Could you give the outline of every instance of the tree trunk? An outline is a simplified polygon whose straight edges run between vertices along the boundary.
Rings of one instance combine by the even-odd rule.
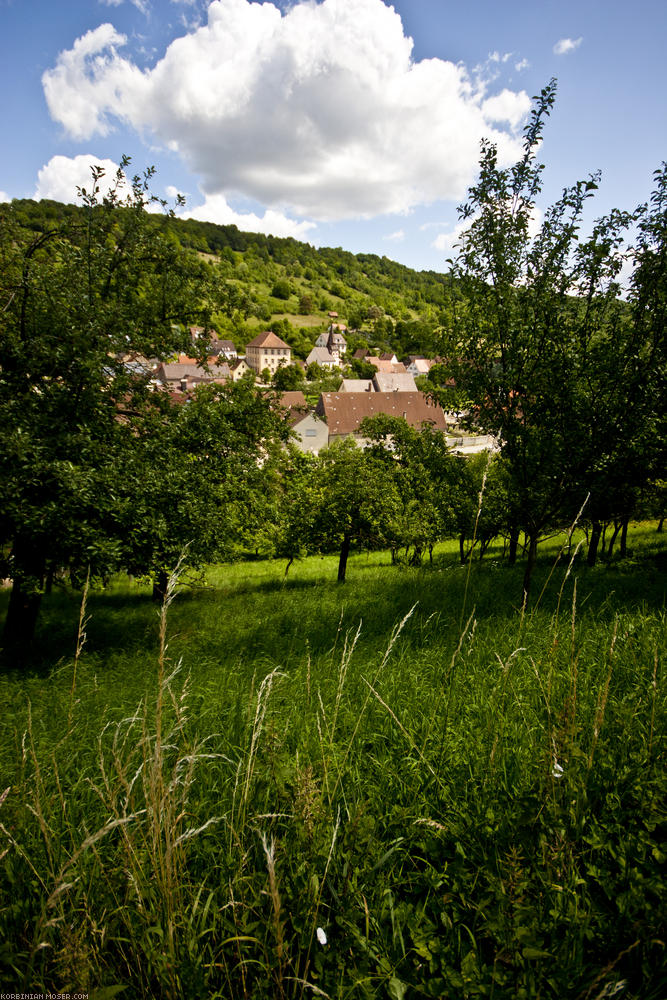
[[[656,529],[658,533],[662,533],[663,531],[664,516],[663,514],[660,518]]]
[[[3,632],[3,654],[9,665],[21,665],[28,652],[34,637],[42,596],[39,592],[26,593],[23,589],[20,582],[15,580],[12,586]]]
[[[350,548],[350,535],[345,532],[343,539],[340,554],[337,579],[339,583],[344,583],[346,578],[346,569]]]
[[[23,539],[15,539],[12,552],[15,571],[3,632],[2,641],[5,659],[10,666],[14,663],[18,665],[22,664],[33,641],[42,598],[41,587],[43,583],[45,560],[43,556],[30,542]]]
[[[602,528],[600,521],[593,521],[591,534],[588,548],[587,561],[587,565],[590,567],[594,567],[596,563],[598,548],[601,536]]]
[[[627,537],[629,521],[629,517],[624,517],[622,520],[622,524],[620,546],[620,558],[627,558]]]
[[[614,531],[610,540],[608,549],[607,553],[607,557],[608,561],[611,561],[614,547],[616,539],[621,528],[621,521],[615,521]]]
[[[508,562],[510,566],[514,566],[516,562],[519,538],[519,528],[512,526],[510,530],[509,543],[509,549]]]
[[[429,563],[432,564],[433,562],[433,551],[434,545],[430,542],[428,547],[429,553]]]
[[[286,578],[288,574],[290,568],[294,560],[294,557],[290,557],[287,563],[285,570],[284,577]]]
[[[605,555],[606,545],[606,533],[608,525],[606,521],[603,523],[602,532],[599,551],[601,556]]]
[[[164,570],[159,570],[153,584],[152,599],[155,603],[164,603],[167,591],[169,579],[168,573]]]
[[[531,581],[533,571],[536,560],[538,536],[536,531],[529,536],[527,559],[524,574],[522,596],[523,606],[527,606],[530,593]]]

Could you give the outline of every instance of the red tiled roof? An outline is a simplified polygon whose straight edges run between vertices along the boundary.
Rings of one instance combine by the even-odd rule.
[[[439,405],[432,402],[421,392],[385,392],[347,393],[322,393],[315,412],[326,418],[330,435],[343,435],[356,433],[364,418],[381,414],[404,418],[410,426],[419,427],[424,424],[431,424],[441,431],[447,429],[444,413]]]

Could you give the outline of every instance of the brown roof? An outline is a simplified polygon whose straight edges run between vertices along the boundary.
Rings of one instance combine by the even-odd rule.
[[[248,347],[258,347],[281,348],[285,348],[289,349],[289,345],[279,338],[276,334],[271,331],[263,331],[245,346]]]
[[[445,431],[446,425],[444,413],[439,405],[432,402],[421,392],[353,392],[349,393],[322,393],[316,409],[317,413],[326,419],[330,435],[345,435],[357,432],[360,424],[364,418],[381,414],[404,418],[410,426],[419,427],[424,424],[432,424],[438,429]]]
[[[234,342],[228,339],[223,339],[218,337],[215,341],[215,345],[218,350],[222,352],[231,352],[236,353],[236,348]]]
[[[158,365],[154,372],[154,377],[159,381],[169,382],[174,381],[179,381],[183,379],[194,379],[198,381],[212,381],[214,376],[204,370],[195,363],[167,363],[163,362]]]
[[[380,372],[387,374],[404,374],[407,370],[405,366],[400,362],[395,363],[381,358],[369,357],[366,360],[373,365]]]
[[[309,410],[308,404],[302,391],[285,391],[279,395],[279,404],[288,411],[287,422],[292,426],[304,417]]]

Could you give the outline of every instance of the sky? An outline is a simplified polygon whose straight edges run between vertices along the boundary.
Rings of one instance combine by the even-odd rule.
[[[653,172],[667,156],[667,3],[663,0],[471,0],[396,0],[392,5],[381,0],[125,0],[0,0],[0,128],[6,153],[0,162],[0,199],[48,198],[75,203],[77,187],[89,183],[92,162],[104,166],[110,178],[123,154],[132,157],[131,173],[155,165],[153,192],[171,202],[182,193],[187,203],[177,214],[393,259],[417,269],[446,270],[457,237],[457,208],[476,176],[481,138],[492,139],[504,165],[518,159],[531,98],[556,76],[558,97],[546,128],[540,157],[546,165],[540,207],[550,205],[567,185],[601,170],[601,185],[590,208],[591,221],[615,208],[631,209],[650,196]]]

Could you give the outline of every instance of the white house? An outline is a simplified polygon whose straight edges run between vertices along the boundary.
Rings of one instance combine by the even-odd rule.
[[[316,362],[320,367],[331,370],[336,369],[340,367],[340,363],[337,357],[332,354],[327,347],[315,346],[306,358],[306,366]]]
[[[253,339],[246,347],[246,362],[256,373],[260,373],[266,368],[272,376],[278,367],[291,364],[291,348],[272,331],[265,331]]]

